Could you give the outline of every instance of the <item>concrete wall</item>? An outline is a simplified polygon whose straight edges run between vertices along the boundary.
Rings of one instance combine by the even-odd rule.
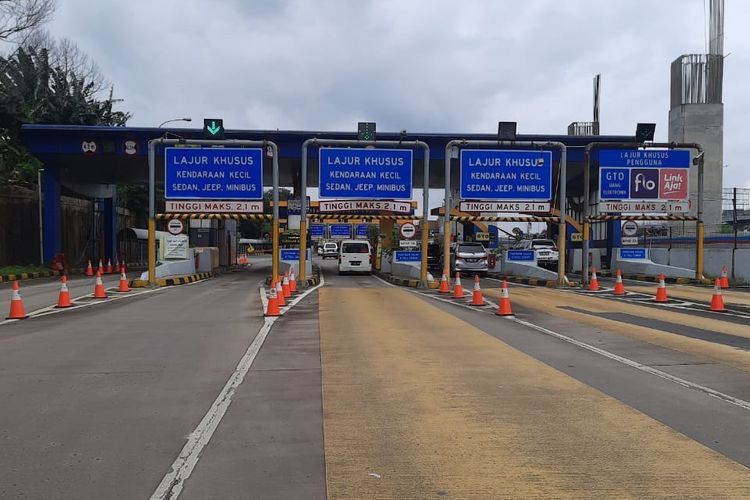
[[[712,232],[718,229],[721,222],[721,208],[723,165],[723,103],[715,104],[691,104],[681,105],[671,109],[669,113],[669,142],[694,142],[699,144],[705,149],[704,174],[704,220],[707,232]],[[695,216],[697,197],[697,176],[698,168],[691,165],[689,179],[692,204],[691,214]]]
[[[708,277],[715,277],[720,276],[722,268],[725,264],[729,277],[744,283],[750,282],[750,249],[743,249],[705,248],[704,253],[704,274]],[[695,259],[695,248],[681,248],[663,249],[650,249],[652,261],[664,264],[686,267],[694,267]],[[734,260],[732,255],[734,252]]]

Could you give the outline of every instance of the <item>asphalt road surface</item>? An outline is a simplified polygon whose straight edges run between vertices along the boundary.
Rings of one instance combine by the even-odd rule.
[[[335,262],[314,259],[323,268],[324,284],[299,300],[277,320],[264,319],[258,286],[268,273],[268,260],[256,259],[249,269],[194,284],[163,289],[88,308],[0,325],[0,443],[0,498],[147,498],[166,490],[168,498],[334,498],[750,498],[750,354],[750,320],[741,315],[710,317],[704,312],[591,294],[510,285],[514,318],[495,316],[500,282],[485,278],[481,283],[488,306],[474,308],[431,291],[395,287],[374,276],[338,276]],[[679,292],[685,297],[702,291],[687,287]]]

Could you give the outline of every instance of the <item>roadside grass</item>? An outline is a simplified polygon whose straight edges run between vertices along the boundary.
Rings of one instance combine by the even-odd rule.
[[[11,266],[0,267],[0,275],[18,275],[24,273],[45,272],[50,271],[49,267],[36,265],[15,265]]]

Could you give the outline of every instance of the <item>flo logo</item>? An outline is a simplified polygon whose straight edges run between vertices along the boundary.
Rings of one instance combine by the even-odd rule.
[[[634,199],[654,199],[658,198],[659,192],[659,169],[632,169],[630,180],[630,196]]]
[[[659,198],[667,200],[683,200],[688,198],[688,173],[687,169],[660,169],[660,179]]]

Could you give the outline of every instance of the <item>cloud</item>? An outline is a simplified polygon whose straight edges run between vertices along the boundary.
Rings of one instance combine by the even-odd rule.
[[[242,1],[209,2],[194,0],[107,2],[61,1],[52,32],[75,39],[98,63],[115,86],[117,97],[125,98],[123,108],[135,113],[131,125],[148,126],[179,116],[222,116],[229,128],[353,130],[358,120],[377,120],[379,130],[427,132],[493,132],[498,120],[516,120],[522,133],[565,133],[569,122],[592,120],[592,75],[602,73],[601,127],[604,134],[632,133],[637,121],[657,122],[657,140],[666,140],[669,102],[669,63],[681,54],[704,51],[704,8],[702,0],[533,1],[519,2],[426,0],[422,1]],[[745,87],[748,74],[748,37],[743,37],[750,5],[729,1],[726,10],[726,52],[725,99],[726,105],[725,186],[750,183],[750,173],[744,167],[744,119],[750,107]]]

